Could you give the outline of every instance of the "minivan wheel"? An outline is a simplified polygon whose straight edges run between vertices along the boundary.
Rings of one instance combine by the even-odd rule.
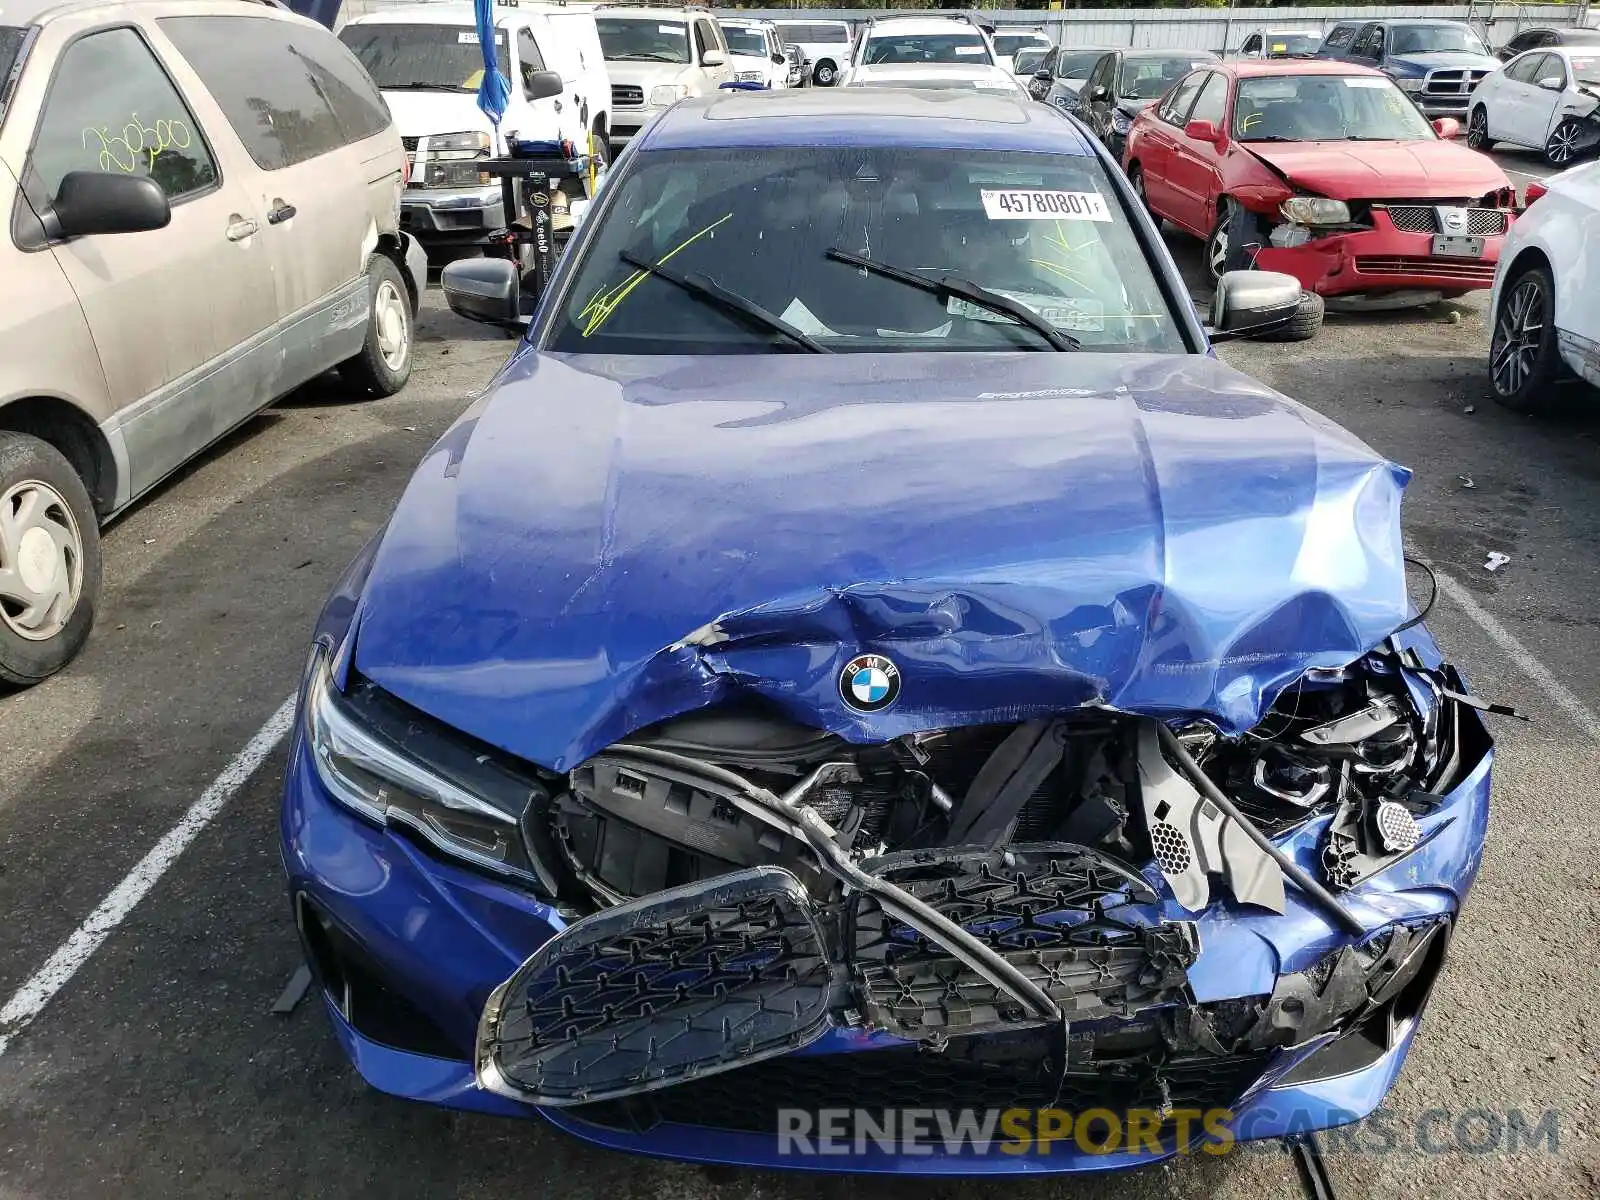
[[[386,397],[401,391],[411,374],[414,324],[409,291],[399,269],[391,259],[380,253],[372,256],[368,262],[369,312],[366,338],[361,352],[340,365],[340,373],[352,387],[376,397]]]
[[[25,434],[0,431],[0,683],[30,687],[66,666],[81,649],[92,627],[101,583],[101,556],[98,521],[83,482],[66,458],[46,442]]]

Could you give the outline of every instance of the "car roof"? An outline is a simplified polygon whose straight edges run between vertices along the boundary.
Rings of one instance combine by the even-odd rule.
[[[1125,48],[1120,51],[1125,58],[1156,58],[1161,59],[1189,57],[1198,60],[1216,60],[1220,57],[1210,50],[1174,48],[1167,49],[1147,48]]]
[[[476,24],[475,11],[471,4],[435,3],[415,3],[351,17],[345,24],[432,24],[456,26],[471,26]],[[551,11],[549,6],[530,5],[525,8],[497,5],[491,12],[496,27],[517,22],[519,18],[531,14]]]
[[[1467,22],[1456,19],[1430,18],[1408,18],[1388,18],[1368,23],[1377,23],[1387,25],[1428,26],[1466,26]]]
[[[1022,92],[868,88],[729,91],[681,101],[658,117],[642,134],[640,150],[720,148],[724,147],[883,146],[936,149],[989,149],[1087,156],[1094,153],[1084,135],[1055,109],[1028,99]]]
[[[603,5],[592,14],[598,19],[602,17],[613,18],[647,20],[678,20],[713,16],[708,10],[666,6],[654,7],[630,7]]]
[[[85,10],[123,8],[128,3],[138,3],[140,0],[126,0],[113,6],[105,0],[6,0],[0,7],[0,26],[16,27],[42,23],[47,20]],[[214,7],[219,10],[244,9],[258,13],[263,7],[287,17],[295,16],[287,5],[271,0],[214,0],[214,4],[196,7]]]
[[[1388,78],[1384,73],[1374,68],[1331,60],[1310,59],[1290,60],[1253,59],[1227,62],[1222,66],[1236,75],[1242,77],[1268,76],[1272,75],[1287,76],[1317,75],[1326,76],[1363,76]]]
[[[898,34],[941,33],[957,30],[981,33],[978,27],[967,21],[953,18],[929,17],[887,17],[873,20],[869,25],[869,32],[885,29],[891,29]]]

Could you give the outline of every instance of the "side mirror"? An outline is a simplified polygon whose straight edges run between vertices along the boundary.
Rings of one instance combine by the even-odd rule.
[[[562,77],[557,71],[545,70],[534,73],[526,78],[524,84],[525,98],[532,101],[561,95],[566,88]]]
[[[1460,133],[1461,127],[1459,121],[1453,118],[1439,118],[1431,122],[1433,129],[1440,138],[1448,140],[1456,138]]]
[[[776,65],[783,65],[788,61],[783,54],[776,53],[771,54],[771,61]]]
[[[707,50],[701,57],[701,65],[708,67],[719,67],[725,65],[726,61],[726,57],[720,51],[714,50]]]
[[[515,262],[498,258],[463,259],[447,264],[441,272],[441,283],[449,308],[457,314],[470,320],[507,327],[521,325],[520,273]]]
[[[1219,145],[1225,140],[1221,132],[1213,122],[1205,119],[1196,119],[1188,122],[1184,130],[1185,135],[1192,140]]]
[[[1104,85],[1097,85],[1092,91],[1090,97],[1091,101],[1104,101],[1108,99],[1110,95],[1109,88]]]
[[[1051,73],[1048,69],[1042,69],[1035,72],[1032,77],[1035,81],[1047,84],[1053,82],[1053,77]]]
[[[1546,77],[1540,79],[1536,85],[1543,90],[1560,91],[1564,89],[1564,82],[1561,77]]]
[[[160,186],[147,176],[93,171],[72,171],[64,176],[50,212],[54,219],[51,236],[60,237],[146,232],[166,227],[171,219],[170,205]]]
[[[1298,311],[1302,289],[1300,282],[1293,276],[1277,272],[1246,270],[1227,271],[1219,280],[1213,300],[1211,318],[1213,341],[1221,341],[1259,334],[1286,324]]]

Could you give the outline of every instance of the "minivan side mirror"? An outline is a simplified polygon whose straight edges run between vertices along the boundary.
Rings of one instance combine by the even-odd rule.
[[[532,101],[561,95],[565,88],[563,79],[559,72],[551,70],[543,70],[526,77],[524,85],[525,98]]]
[[[53,221],[52,237],[61,237],[144,232],[163,228],[170,223],[171,213],[167,197],[158,184],[147,176],[95,171],[72,171],[64,176],[50,211]]]
[[[516,263],[502,258],[462,259],[448,264],[441,271],[441,283],[449,309],[469,320],[506,327],[522,326],[520,274]]]
[[[1214,342],[1252,336],[1282,327],[1296,315],[1300,305],[1302,288],[1298,279],[1285,273],[1251,270],[1236,270],[1224,273],[1218,283],[1212,305],[1210,338]]]
[[[719,67],[725,65],[726,61],[726,57],[720,51],[712,49],[707,49],[701,57],[701,62],[703,66],[710,67]]]

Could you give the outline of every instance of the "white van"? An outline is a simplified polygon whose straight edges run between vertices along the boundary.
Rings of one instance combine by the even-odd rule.
[[[774,22],[785,45],[799,46],[813,65],[812,81],[819,86],[832,86],[851,58],[854,39],[851,25],[843,21],[825,20],[779,20]]]
[[[610,159],[611,85],[592,14],[585,6],[528,5],[493,9],[498,66],[511,84],[509,104],[497,129],[476,103],[484,65],[472,7],[466,4],[416,4],[354,17],[338,34],[377,82],[400,130],[412,167],[401,210],[405,228],[427,245],[476,244],[506,224],[500,181],[477,170],[476,160],[506,155],[509,141],[570,142],[581,152],[593,152],[602,171]],[[587,178],[560,181],[573,197],[587,194]]]

